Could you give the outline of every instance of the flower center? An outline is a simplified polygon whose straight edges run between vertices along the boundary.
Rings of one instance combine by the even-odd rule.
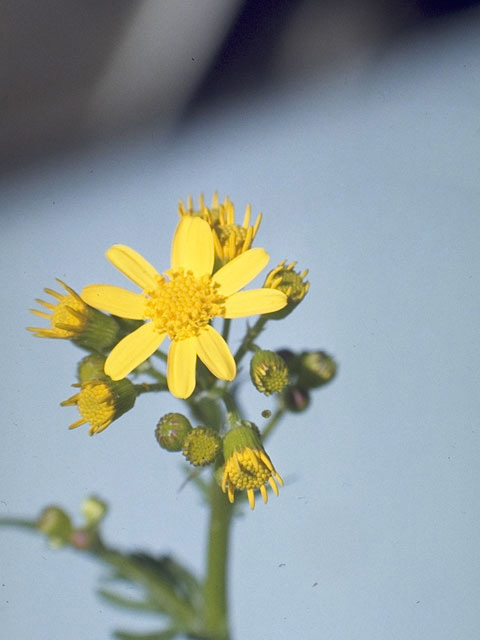
[[[69,295],[63,297],[56,306],[51,317],[51,324],[57,336],[67,338],[75,336],[78,332],[78,329],[82,329],[85,323],[84,313],[87,306],[83,302],[74,296]],[[62,325],[68,325],[71,329],[62,328]]]
[[[260,456],[255,450],[246,449],[244,452],[237,452],[225,463],[225,474],[227,474],[230,482],[234,488],[239,490],[259,488],[267,482],[272,475],[271,470],[265,465]]]
[[[88,384],[84,386],[78,396],[77,406],[80,413],[85,420],[93,427],[97,429],[112,422],[115,415],[114,398],[111,393],[109,386],[104,383],[96,383],[94,384]]]
[[[159,333],[167,333],[171,340],[181,340],[198,335],[201,329],[207,325],[214,316],[223,316],[225,311],[225,298],[219,295],[218,290],[219,285],[213,282],[211,277],[207,275],[197,278],[189,271],[166,271],[171,280],[166,280],[161,276],[157,276],[157,287],[153,290],[144,291],[147,295],[145,310],[145,319],[151,319]]]

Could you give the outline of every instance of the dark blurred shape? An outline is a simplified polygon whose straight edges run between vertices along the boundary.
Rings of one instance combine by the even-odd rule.
[[[365,0],[361,2],[354,0],[246,0],[237,20],[226,37],[224,43],[205,80],[191,102],[186,116],[202,112],[219,99],[248,95],[285,82],[308,77],[326,78],[337,70],[360,67],[382,53],[396,41],[410,32],[433,25],[436,18],[461,11],[479,3],[479,0]]]
[[[84,116],[91,90],[113,48],[135,9],[135,3],[115,2],[68,2],[64,0],[47,0],[39,3],[28,0],[14,0],[2,4],[0,24],[0,70],[1,98],[0,147],[7,156],[0,158],[3,164],[14,166],[27,156],[31,159],[67,145],[82,141]]]

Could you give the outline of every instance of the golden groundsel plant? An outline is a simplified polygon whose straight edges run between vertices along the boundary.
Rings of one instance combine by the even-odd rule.
[[[3,520],[4,524],[15,524],[42,532],[54,547],[66,546],[89,554],[110,567],[113,579],[143,587],[143,597],[133,603],[134,609],[158,612],[160,626],[148,638],[188,637],[209,640],[228,640],[232,638],[228,617],[227,570],[229,527],[246,502],[253,511],[258,493],[266,504],[269,490],[277,496],[284,483],[265,448],[265,442],[287,413],[291,419],[309,406],[312,392],[333,380],[337,363],[324,351],[293,351],[288,348],[273,351],[258,344],[268,323],[283,320],[304,300],[311,284],[305,280],[309,270],[295,271],[296,262],[281,261],[267,274],[262,287],[246,288],[269,264],[267,249],[252,246],[258,235],[261,213],[251,225],[251,208],[248,204],[241,224],[236,223],[234,204],[226,197],[221,203],[216,192],[209,208],[202,195],[196,208],[192,196],[178,206],[179,218],[171,245],[170,265],[162,273],[137,251],[121,243],[108,248],[106,258],[132,282],[136,290],[105,284],[88,284],[78,293],[61,281],[62,293],[46,288],[51,301],[37,300],[41,308],[31,311],[48,323],[46,327],[28,327],[37,337],[61,338],[84,350],[77,367],[76,393],[60,404],[78,411],[70,429],[88,423],[90,435],[101,434],[134,408],[140,395],[160,394],[161,416],[155,427],[155,439],[164,452],[181,455],[192,487],[200,488],[211,513],[204,576],[195,576],[187,567],[167,554],[158,558],[146,553],[125,553],[108,545],[100,532],[108,505],[95,495],[87,498],[82,506],[83,522],[79,524],[58,505],[48,505],[36,520]],[[237,400],[237,373],[249,353],[251,392],[263,394],[271,407],[262,410],[262,429],[245,415]],[[228,343],[232,319],[250,319],[235,352]],[[121,606],[133,606],[119,592],[103,589],[102,596]],[[169,394],[183,401],[188,414],[168,412]],[[148,636],[122,631],[116,637],[130,639]],[[168,339],[168,351],[161,350]]]

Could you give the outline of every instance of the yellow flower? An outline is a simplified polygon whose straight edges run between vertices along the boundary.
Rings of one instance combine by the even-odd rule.
[[[81,418],[70,425],[68,429],[74,429],[86,423],[91,424],[89,435],[99,433],[108,427],[111,423],[133,407],[136,399],[136,393],[134,385],[127,379],[119,381],[104,380],[100,381],[91,381],[73,385],[81,388],[78,393],[61,403],[61,406],[77,406]]]
[[[216,256],[222,264],[227,262],[249,249],[258,230],[261,220],[261,214],[258,215],[254,224],[250,226],[251,206],[247,205],[242,225],[235,224],[235,212],[233,203],[226,197],[223,203],[219,203],[217,191],[214,194],[211,208],[205,207],[203,195],[199,198],[199,208],[195,210],[192,197],[188,197],[186,208],[181,200],[179,206],[179,213],[181,217],[188,216],[196,216],[206,220],[212,229]]]
[[[121,340],[113,349],[105,362],[105,373],[114,380],[122,379],[154,353],[168,335],[171,341],[168,355],[167,372],[168,385],[172,394],[180,398],[188,398],[195,388],[197,355],[217,379],[232,380],[236,374],[235,361],[226,342],[210,323],[214,317],[235,318],[267,313],[283,308],[287,300],[283,292],[265,288],[240,292],[267,264],[269,257],[265,250],[260,248],[251,249],[238,256],[212,275],[214,263],[214,247],[210,226],[199,217],[185,216],[179,223],[173,240],[171,254],[171,268],[162,275],[146,260],[131,248],[116,244],[107,251],[107,259],[142,289],[141,295],[119,287],[107,285],[89,285],[82,292],[82,299],[91,306],[125,318],[144,320],[144,324]]]
[[[43,290],[57,300],[53,303],[37,299],[36,301],[50,312],[33,309],[29,310],[36,315],[49,320],[51,328],[26,327],[38,337],[70,339],[78,345],[91,350],[101,351],[111,346],[117,339],[119,328],[116,320],[87,305],[76,292],[59,279],[56,279],[68,293],[62,294],[48,288]]]
[[[88,307],[77,293],[63,282],[57,278],[57,282],[67,291],[67,295],[59,293],[46,287],[44,291],[56,299],[55,303],[47,302],[37,298],[36,301],[45,308],[49,310],[49,312],[32,309],[29,310],[36,315],[49,320],[52,328],[45,328],[27,327],[38,337],[45,337],[70,339],[80,334],[84,329],[88,320]]]
[[[255,505],[255,498],[254,489],[258,488],[266,504],[268,499],[266,484],[268,483],[276,495],[278,495],[278,489],[276,481],[283,487],[283,480],[276,471],[269,457],[263,448],[258,430],[255,425],[245,422],[241,426],[231,429],[224,438],[224,456],[226,461],[221,482],[221,489],[228,494],[229,502],[233,503],[235,490],[246,490],[248,500],[252,510]]]

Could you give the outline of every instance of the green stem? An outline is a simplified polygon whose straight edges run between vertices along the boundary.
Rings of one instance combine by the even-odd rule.
[[[263,330],[268,320],[268,319],[263,316],[260,316],[252,327],[249,328],[240,346],[235,355],[235,360],[238,365],[246,353],[251,349],[254,342],[259,335]]]
[[[161,382],[152,384],[144,382],[145,383],[136,384],[135,387],[138,395],[149,392],[162,391],[166,390],[168,388],[166,382]]]
[[[229,332],[230,331],[231,319],[226,319],[225,317],[223,324],[223,328],[222,335],[225,341],[228,342]]]
[[[226,495],[222,492],[215,479],[212,479],[210,494],[211,511],[207,561],[207,572],[205,584],[205,631],[209,640],[229,640],[227,605],[227,572],[229,533],[231,520],[233,512],[233,506],[228,501]]]

